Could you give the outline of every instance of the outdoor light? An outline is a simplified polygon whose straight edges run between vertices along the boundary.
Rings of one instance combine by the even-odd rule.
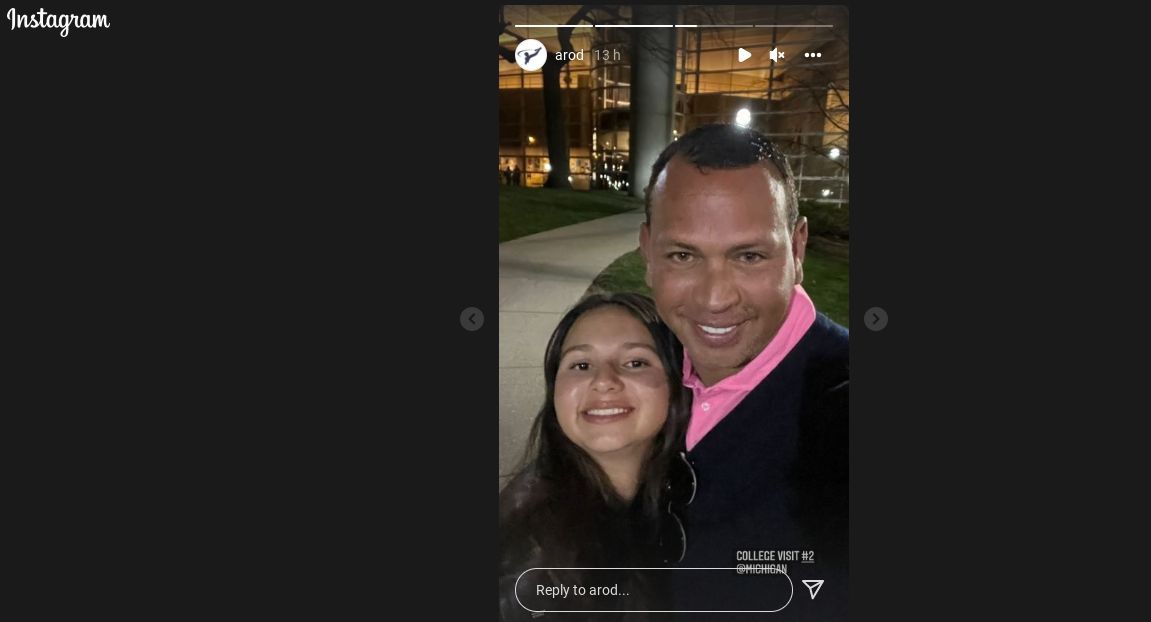
[[[573,182],[572,181],[572,176],[569,175],[568,178],[569,183]]]
[[[839,148],[835,147],[837,148],[832,148],[829,153],[829,157],[832,159],[836,159],[840,156],[841,152]]]
[[[831,190],[826,188],[821,191],[821,193],[823,197],[827,197],[831,195]]]
[[[751,115],[749,110],[745,108],[738,110],[736,117],[736,124],[742,127],[748,127],[750,123],[751,119]]]
[[[545,162],[544,167],[545,172],[550,172],[552,169],[550,163],[546,163]]]
[[[527,138],[528,138],[529,145],[530,144],[535,144],[536,140],[534,137],[529,135]]]

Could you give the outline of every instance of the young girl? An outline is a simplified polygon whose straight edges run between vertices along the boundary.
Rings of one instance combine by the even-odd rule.
[[[668,504],[664,492],[672,465],[678,460],[689,410],[689,394],[682,385],[680,345],[659,318],[651,300],[638,294],[603,294],[586,298],[564,316],[550,339],[545,356],[546,399],[532,427],[522,468],[500,494],[500,602],[502,619],[531,619],[531,613],[522,607],[515,594],[515,582],[528,568],[635,568],[659,566],[676,560],[682,551],[668,552],[667,546],[681,546],[659,535],[669,525]],[[631,589],[627,598],[614,599],[614,608],[640,610],[653,601],[657,589],[650,573],[622,576]],[[579,570],[533,571],[533,583],[583,585],[587,578],[602,582],[606,575]],[[581,609],[575,597],[563,598],[563,609]],[[567,613],[559,615],[565,621],[596,619]],[[604,600],[583,604],[602,609]]]

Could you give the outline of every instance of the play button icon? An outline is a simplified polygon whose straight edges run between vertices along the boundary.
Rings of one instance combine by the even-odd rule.
[[[753,55],[748,51],[742,47],[738,49],[738,62],[742,63],[743,62],[749,59]]]

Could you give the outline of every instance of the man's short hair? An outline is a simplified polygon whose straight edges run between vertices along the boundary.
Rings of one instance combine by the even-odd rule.
[[[707,169],[735,169],[742,168],[768,160],[775,166],[785,187],[786,203],[786,213],[789,227],[794,227],[799,218],[798,201],[794,177],[786,157],[772,141],[756,130],[729,124],[710,124],[696,128],[668,145],[653,164],[648,186],[645,190],[645,211],[647,224],[651,223],[651,199],[653,187],[661,173],[673,157],[679,155],[703,171]]]

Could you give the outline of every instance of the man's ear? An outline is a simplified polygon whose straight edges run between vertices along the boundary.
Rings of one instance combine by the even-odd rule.
[[[640,251],[645,263],[645,282],[649,288],[652,286],[652,279],[651,268],[652,264],[650,242],[650,230],[649,223],[645,222],[641,226],[639,238],[640,247]]]
[[[806,217],[800,216],[792,232],[792,250],[795,269],[795,284],[802,284],[803,278],[803,266],[808,238],[808,223]]]

